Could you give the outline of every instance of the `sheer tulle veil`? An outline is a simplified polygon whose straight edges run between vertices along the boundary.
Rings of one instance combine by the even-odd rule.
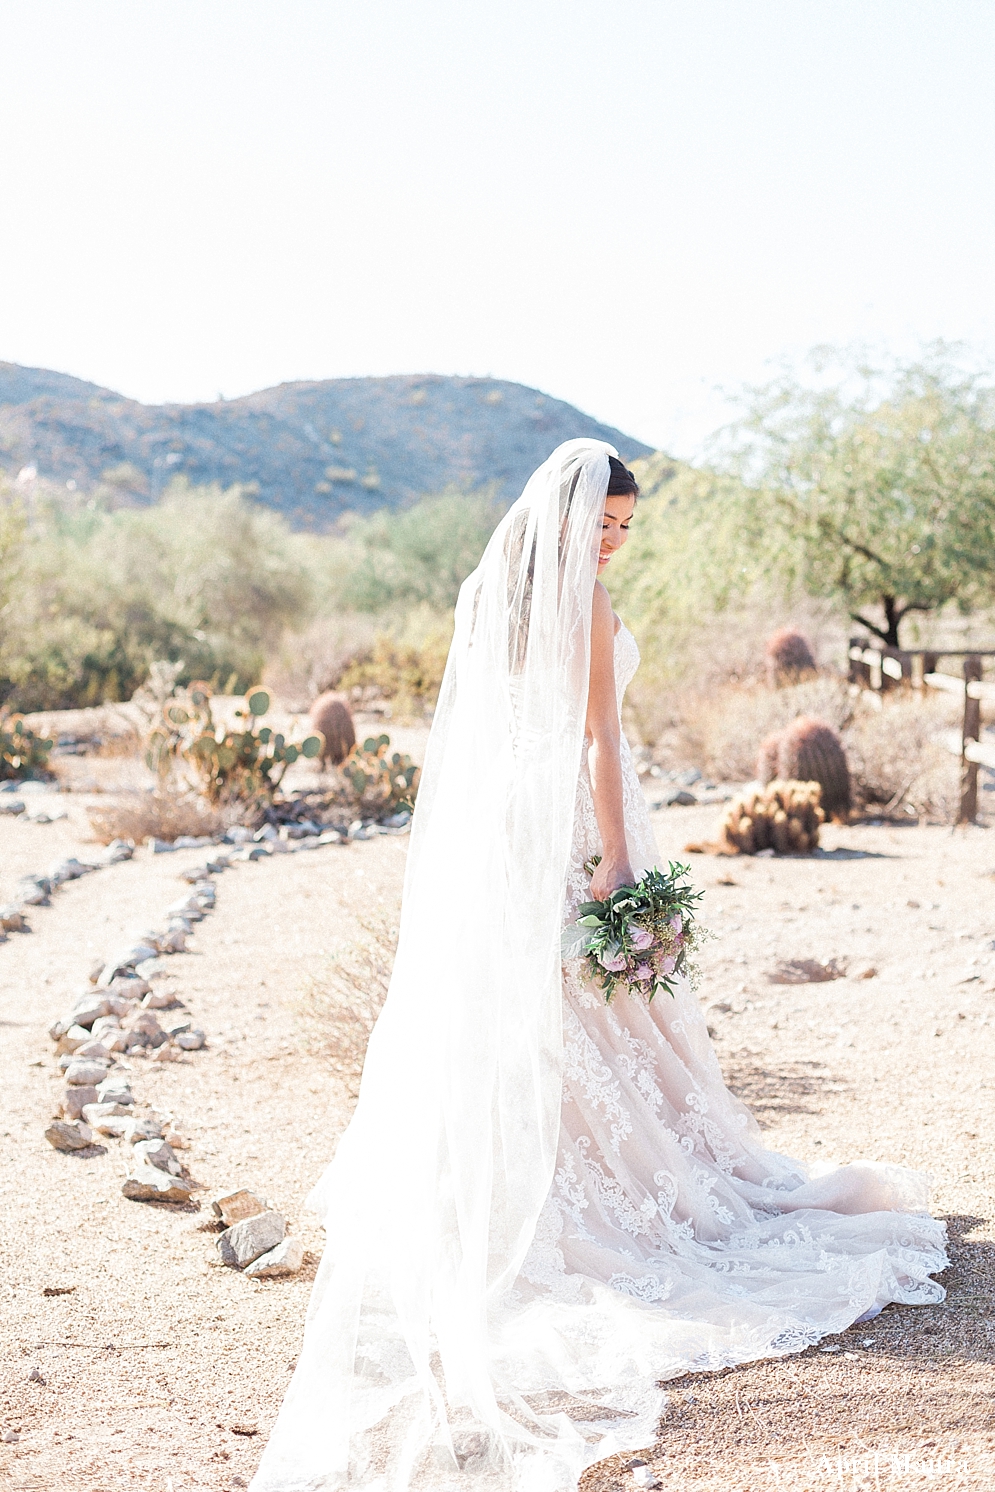
[[[327,1235],[298,1367],[254,1485],[255,1492],[326,1488],[528,1488],[533,1492],[572,1487],[582,1466],[614,1445],[593,1408],[584,1432],[558,1407],[557,1397],[597,1389],[597,1328],[565,1324],[562,1305],[522,1296],[515,1285],[553,1179],[561,1101],[562,991],[558,944],[586,712],[591,610],[611,446],[590,439],[565,442],[537,471],[499,525],[458,599],[454,637],[427,752],[409,852],[398,949],[388,999],[370,1042],[358,1106],[333,1160],[308,1200],[321,1214]],[[579,1346],[586,1332],[593,1359]]]

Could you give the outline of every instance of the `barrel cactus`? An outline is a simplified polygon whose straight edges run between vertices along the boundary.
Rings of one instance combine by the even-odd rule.
[[[757,773],[760,783],[766,784],[776,779],[819,783],[821,790],[821,806],[826,817],[845,821],[849,814],[852,802],[851,780],[844,749],[837,733],[826,723],[812,717],[799,717],[782,730],[763,742],[758,756]]]
[[[750,789],[730,801],[723,814],[718,845],[708,847],[723,853],[755,854],[764,850],[772,850],[777,854],[810,854],[816,849],[824,816],[820,801],[821,791],[817,782],[773,781],[763,788]]]
[[[817,671],[817,665],[810,645],[804,635],[792,628],[782,628],[772,634],[767,641],[765,651],[769,681],[774,688],[796,683]]]
[[[321,735],[323,742],[321,757],[322,765],[338,766],[347,758],[356,744],[356,738],[353,720],[344,696],[333,691],[326,691],[317,698],[312,705],[309,713],[312,726]]]

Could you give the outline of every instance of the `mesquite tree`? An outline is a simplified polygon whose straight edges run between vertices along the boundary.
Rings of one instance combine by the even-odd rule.
[[[755,554],[766,554],[766,568],[802,585],[811,595],[842,600],[850,617],[890,646],[898,648],[901,622],[911,613],[930,613],[951,602],[964,611],[991,606],[995,589],[995,390],[976,377],[956,373],[939,351],[923,362],[901,368],[889,379],[865,372],[856,393],[853,384],[817,392],[786,379],[760,392],[735,433],[734,453],[743,484],[739,494],[741,542]]]

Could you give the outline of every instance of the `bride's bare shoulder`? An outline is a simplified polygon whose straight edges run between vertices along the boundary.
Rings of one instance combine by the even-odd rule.
[[[600,580],[596,580],[595,584],[593,614],[592,622],[593,626],[610,626],[612,636],[618,633],[622,625],[621,620],[614,612],[609,594],[605,586]]]

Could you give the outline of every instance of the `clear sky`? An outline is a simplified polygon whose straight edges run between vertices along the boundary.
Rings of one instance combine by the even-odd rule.
[[[149,401],[227,398],[284,380],[398,372],[475,373],[531,383],[651,442],[690,455],[724,412],[717,389],[764,377],[768,363],[824,342],[868,341],[902,354],[935,337],[965,340],[984,357],[995,354],[995,3],[991,0],[0,0],[0,359],[61,369]]]

